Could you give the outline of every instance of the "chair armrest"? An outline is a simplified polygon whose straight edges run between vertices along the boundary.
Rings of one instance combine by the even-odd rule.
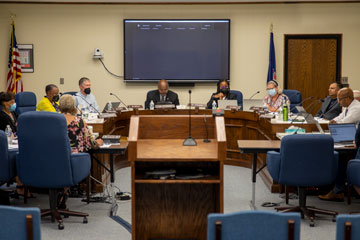
[[[353,159],[348,162],[347,169],[347,173],[349,184],[358,186],[359,188],[360,186],[360,173],[359,175],[360,169],[360,159]]]
[[[270,174],[275,181],[277,181],[279,180],[280,170],[280,153],[275,151],[268,151],[267,154],[266,161],[268,170]]]
[[[78,183],[89,175],[91,166],[91,159],[89,154],[87,153],[75,153],[71,154],[71,163],[73,178],[73,183],[76,184]]]

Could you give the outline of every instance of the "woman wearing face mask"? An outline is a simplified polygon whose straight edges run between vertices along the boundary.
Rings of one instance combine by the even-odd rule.
[[[218,100],[237,100],[237,95],[232,93],[230,93],[230,85],[228,81],[224,79],[223,80],[219,80],[217,84],[217,92],[212,94],[211,98],[207,104],[207,108],[211,110],[213,101],[215,101],[217,106],[218,106]]]
[[[57,86],[53,84],[48,84],[45,89],[46,95],[38,104],[36,108],[37,111],[59,112],[60,112],[59,107],[59,90]]]
[[[290,106],[290,101],[288,97],[285,94],[279,93],[278,88],[278,84],[276,81],[272,80],[267,83],[267,89],[268,95],[265,96],[264,101],[264,106],[266,106],[269,112],[277,112],[280,107],[282,107],[285,102],[286,102],[287,105]]]
[[[16,133],[17,129],[17,115],[15,111],[16,107],[15,98],[15,94],[10,92],[0,92],[0,103],[2,107],[1,111],[0,112],[0,130],[6,131],[5,130],[8,124],[11,128],[13,133]]]

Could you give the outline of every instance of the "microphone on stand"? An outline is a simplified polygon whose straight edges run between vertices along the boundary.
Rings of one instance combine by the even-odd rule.
[[[206,139],[203,140],[203,142],[208,143],[212,141],[210,140],[208,134],[208,130],[207,121],[205,113],[204,114],[204,122],[206,133]]]
[[[314,98],[314,96],[309,96],[311,97],[308,97],[303,100],[298,104],[294,106],[290,109],[290,113],[291,112],[297,107],[295,106],[302,106],[302,104],[306,101]]]
[[[116,97],[120,102],[121,103],[124,105],[127,110],[128,110],[128,108],[126,104],[115,94],[114,93],[110,93],[110,95],[112,95]]]
[[[90,103],[84,98],[80,95],[76,95],[76,96],[81,98],[91,107],[99,114],[99,117],[101,117],[101,113]]]
[[[255,92],[252,96],[251,94],[251,97],[248,99],[251,99],[256,95],[260,93],[260,91]]]
[[[189,92],[189,134],[188,138],[185,139],[183,143],[183,146],[196,146],[197,144],[194,138],[192,138],[191,133],[191,90],[187,91]]]

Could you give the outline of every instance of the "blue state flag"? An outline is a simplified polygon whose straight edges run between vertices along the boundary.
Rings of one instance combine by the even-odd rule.
[[[273,38],[273,33],[271,30],[270,37],[270,41],[269,58],[269,64],[268,69],[267,82],[269,82],[271,80],[276,80],[276,65],[275,54],[275,50]]]

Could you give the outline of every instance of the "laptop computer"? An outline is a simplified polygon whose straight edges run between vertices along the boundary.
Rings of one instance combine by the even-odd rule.
[[[221,109],[226,109],[227,106],[238,106],[237,104],[237,100],[218,100],[218,108]]]
[[[110,111],[116,112],[116,109],[119,107],[120,103],[121,102],[111,102],[111,109]],[[109,112],[109,103],[106,103],[106,104],[102,112],[105,113],[105,112]]]
[[[325,133],[321,126],[318,122],[312,115],[312,114],[306,112],[306,110],[301,106],[296,106],[297,111],[298,109],[298,114],[304,117],[304,118],[308,124],[315,124],[320,133],[323,134]]]
[[[356,130],[356,125],[353,123],[349,123],[345,124],[329,124],[329,127],[330,133],[334,140],[335,145],[340,146],[348,146],[353,145],[353,142],[355,138]]]

